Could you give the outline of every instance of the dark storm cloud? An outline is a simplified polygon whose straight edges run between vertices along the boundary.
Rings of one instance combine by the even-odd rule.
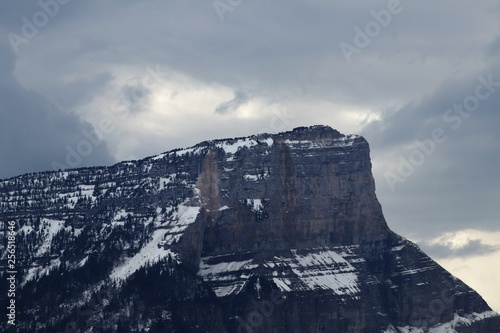
[[[80,142],[85,139],[84,133],[93,133],[92,126],[79,120],[76,116],[58,111],[56,107],[42,97],[27,90],[18,83],[13,74],[14,64],[14,58],[12,53],[5,44],[0,43],[0,56],[1,60],[0,73],[0,178],[5,178],[28,172],[48,170],[52,169],[54,161],[66,166],[69,149],[77,150]],[[97,164],[109,163],[113,161],[108,152],[104,142],[98,142],[92,148],[91,153],[86,156],[80,156],[81,160],[73,159],[74,164],[67,166],[87,166]]]
[[[426,96],[419,102],[413,102],[401,108],[396,112],[389,112],[380,120],[371,123],[363,129],[363,134],[369,137],[371,142],[381,149],[390,149],[396,145],[401,145],[431,136],[431,130],[438,127],[442,128],[449,134],[455,133],[460,134],[466,126],[478,120],[484,121],[487,126],[491,125],[487,119],[500,117],[496,109],[500,92],[500,71],[493,67],[481,72],[476,72],[472,75],[454,77],[447,80],[430,96]],[[470,112],[464,109],[461,113],[453,107],[462,103],[470,96],[474,96],[478,85],[482,86],[479,92],[489,95],[485,100],[481,100],[477,111]],[[484,82],[489,83],[486,87]]]
[[[487,67],[468,75],[452,77],[431,95],[424,98],[418,103],[413,103],[403,107],[397,112],[389,113],[380,120],[365,127],[362,134],[370,141],[375,163],[379,165],[376,174],[378,193],[386,212],[386,217],[396,230],[405,230],[418,239],[427,239],[443,232],[471,228],[497,230],[500,210],[497,204],[500,200],[500,179],[497,175],[500,164],[500,137],[498,133],[500,122],[500,67],[498,61],[492,60]],[[432,134],[437,129],[444,140],[436,143]]]
[[[420,246],[423,251],[431,256],[431,257],[439,259],[447,258],[466,257],[479,256],[492,253],[500,250],[500,246],[485,244],[479,239],[475,239],[471,240],[468,240],[467,243],[459,247],[454,247],[452,243],[434,244],[428,244],[424,242]]]

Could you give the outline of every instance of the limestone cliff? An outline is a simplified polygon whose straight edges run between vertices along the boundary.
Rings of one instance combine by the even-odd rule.
[[[0,220],[5,230],[8,221],[15,221],[17,230],[19,297],[18,332],[273,332],[277,333],[322,332],[449,332],[500,333],[500,317],[490,309],[480,296],[429,258],[414,244],[395,234],[388,228],[375,193],[368,144],[364,138],[354,135],[346,136],[327,126],[299,127],[289,132],[203,142],[191,148],[175,150],[138,161],[130,161],[111,166],[31,174],[0,181]],[[6,247],[6,243],[0,245],[4,268],[6,264]],[[2,308],[8,300],[2,292],[0,302]]]

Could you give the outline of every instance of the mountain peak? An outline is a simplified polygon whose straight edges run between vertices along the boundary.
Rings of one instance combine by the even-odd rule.
[[[309,134],[314,135],[323,135],[335,137],[339,137],[344,136],[344,135],[329,126],[325,125],[315,125],[307,127],[305,126],[293,128],[292,131],[282,133],[284,134],[299,135]]]

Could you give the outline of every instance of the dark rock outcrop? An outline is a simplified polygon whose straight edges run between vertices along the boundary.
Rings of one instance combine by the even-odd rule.
[[[375,193],[368,144],[361,136],[346,136],[326,126],[312,126],[274,135],[264,134],[249,137],[203,142],[191,148],[176,150],[143,160],[124,162],[113,166],[31,174],[0,181],[0,220],[5,231],[8,221],[16,221],[17,269],[17,330],[21,332],[287,332],[423,332],[500,333],[500,317],[492,311],[478,294],[447,272],[427,256],[414,244],[395,234],[388,228]],[[0,247],[5,272],[7,240]],[[9,300],[4,292],[0,296],[0,306],[4,308]],[[2,331],[13,328],[2,322]],[[4,273],[0,279],[4,285],[7,279]]]

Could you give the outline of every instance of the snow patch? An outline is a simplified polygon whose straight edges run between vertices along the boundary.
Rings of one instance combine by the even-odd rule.
[[[274,140],[270,137],[265,140],[264,141],[268,146],[272,146],[274,144]]]
[[[170,255],[173,259],[177,259],[177,255],[168,248],[171,244],[179,242],[186,228],[195,221],[200,210],[200,207],[188,206],[181,204],[176,215],[165,228],[160,229],[153,231],[152,240],[147,243],[138,253],[131,258],[129,258],[121,265],[115,268],[110,275],[111,279],[123,280],[148,263],[153,264]]]
[[[160,154],[151,158],[151,160],[155,161],[158,160],[163,159],[166,155],[167,157],[168,153],[164,153]]]
[[[277,278],[273,278],[273,281],[278,287],[281,291],[288,292],[292,291],[292,289],[290,286],[291,283],[289,279]]]
[[[230,154],[234,155],[239,149],[246,147],[250,148],[251,147],[257,145],[257,142],[252,139],[247,138],[243,139],[239,139],[233,143],[225,142],[218,144],[217,146],[223,149],[226,153],[226,154]]]
[[[250,175],[248,174],[243,176],[246,181],[257,181],[259,180],[259,176],[257,175]]]
[[[157,230],[153,232],[152,240],[145,245],[136,255],[129,259],[123,264],[117,267],[111,272],[110,277],[113,280],[123,281],[142,267],[149,263],[153,264],[166,257],[170,254],[172,258],[176,258],[175,254],[169,250],[158,246],[161,241],[167,232],[167,230]]]
[[[51,260],[49,265],[44,267],[42,266],[38,266],[30,267],[27,272],[23,282],[21,283],[19,287],[23,288],[26,283],[36,278],[38,278],[46,275],[53,269],[54,269],[58,268],[61,263],[60,259],[58,258],[56,259]]]
[[[114,227],[118,225],[124,226],[126,218],[133,215],[133,213],[129,212],[128,213],[125,209],[121,209],[116,213],[111,221],[111,225]]]
[[[261,199],[247,199],[244,201],[247,206],[251,208],[252,212],[256,213],[261,212],[264,210],[264,206]]]
[[[218,297],[222,297],[227,296],[233,293],[238,293],[243,287],[249,275],[242,275],[241,271],[251,270],[259,266],[258,264],[254,264],[252,260],[226,262],[222,262],[214,264],[210,264],[210,261],[213,261],[214,257],[205,257],[201,259],[199,273],[206,282],[216,281],[217,285],[214,287],[214,291]]]
[[[398,246],[391,248],[391,252],[395,252],[400,251],[405,247],[405,245],[402,245]]]
[[[25,225],[19,229],[18,232],[19,234],[23,233],[28,234],[32,232],[34,230],[32,226],[28,225]]]
[[[338,295],[357,295],[360,291],[356,269],[342,256],[338,253],[332,250],[317,250],[303,255],[299,254],[297,250],[292,250],[294,258],[284,258],[276,257],[275,266],[280,266],[284,264],[292,269],[292,271],[298,278],[301,283],[305,286],[306,290],[325,289],[329,289],[333,291]]]
[[[55,234],[61,230],[64,226],[64,221],[56,220],[51,220],[45,218],[41,220],[41,231],[40,236],[43,240],[41,244],[35,253],[35,257],[40,257],[50,250],[50,246],[53,238]]]
[[[285,292],[305,290],[330,290],[339,295],[347,295],[358,299],[360,290],[356,268],[351,265],[350,259],[357,260],[357,255],[351,252],[349,247],[339,247],[334,250],[326,248],[303,250],[291,250],[287,257],[275,257],[262,263],[263,268],[271,269],[265,276],[272,280],[280,290]],[[259,267],[253,259],[243,260],[235,260],[239,256],[230,255],[231,260],[224,261],[224,257],[206,257],[201,259],[199,275],[211,285],[217,296],[221,297],[240,292],[251,275],[253,269]],[[254,287],[259,288],[260,280]]]
[[[159,189],[160,191],[166,188],[168,184],[175,181],[176,179],[177,174],[170,174],[169,176],[165,177],[160,177],[159,180]]]
[[[81,185],[80,184],[79,189],[81,192],[82,196],[89,198],[94,202],[96,201],[96,197],[93,195],[95,186],[93,185]]]
[[[422,328],[410,326],[399,327],[395,327],[391,325],[384,331],[381,333],[458,333],[455,328],[463,326],[468,326],[475,322],[483,320],[487,318],[495,317],[499,316],[496,312],[492,311],[488,311],[481,313],[476,313],[468,314],[462,317],[455,313],[454,318],[452,321],[434,326],[430,328]]]
[[[217,276],[228,273],[239,271],[243,269],[249,269],[257,267],[259,265],[252,265],[253,260],[249,260],[232,262],[223,262],[216,264],[207,264],[206,262],[214,257],[207,257],[202,259],[200,267],[200,272],[203,277],[211,278]]]
[[[87,256],[79,262],[76,266],[76,268],[80,268],[84,266],[87,262],[89,257]]]
[[[346,135],[348,136],[343,136],[335,139],[331,141],[321,141],[299,140],[288,140],[290,139],[285,140],[285,144],[287,144],[290,148],[295,149],[317,149],[329,147],[348,147],[353,145],[355,139],[360,136],[354,135]]]
[[[66,208],[73,209],[74,209],[75,206],[79,199],[85,197],[90,199],[93,204],[96,200],[96,197],[93,195],[95,186],[93,185],[79,185],[77,190],[73,192],[61,193],[57,194],[59,198],[65,200],[63,199],[67,199]]]
[[[247,181],[256,181],[268,179],[270,176],[268,170],[261,170],[263,171],[257,174],[247,174],[243,175],[243,178]]]

